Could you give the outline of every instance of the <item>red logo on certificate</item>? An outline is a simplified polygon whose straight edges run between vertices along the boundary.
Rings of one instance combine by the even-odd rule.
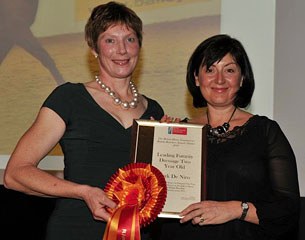
[[[184,135],[187,135],[187,128],[185,127],[168,127],[168,134]]]

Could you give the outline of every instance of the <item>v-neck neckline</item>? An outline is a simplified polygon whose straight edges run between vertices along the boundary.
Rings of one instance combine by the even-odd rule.
[[[82,88],[87,96],[91,97],[90,98],[99,109],[105,113],[111,118],[122,128],[127,131],[127,130],[131,129],[132,125],[132,124],[128,127],[126,128],[111,114],[99,105],[87,89],[85,85],[83,83],[79,83],[79,84]],[[143,95],[141,95],[147,99],[147,107],[143,113],[140,117],[139,119],[140,119],[145,115],[149,108],[149,104],[150,104],[148,99]]]

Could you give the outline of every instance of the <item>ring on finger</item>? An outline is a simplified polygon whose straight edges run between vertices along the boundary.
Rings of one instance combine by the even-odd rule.
[[[204,221],[204,219],[202,215],[201,215],[199,219],[200,221],[198,222],[203,223]]]

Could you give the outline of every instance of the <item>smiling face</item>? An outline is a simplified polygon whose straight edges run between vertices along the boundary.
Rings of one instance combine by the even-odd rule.
[[[101,33],[98,39],[98,47],[99,51],[98,55],[100,66],[101,73],[102,75],[114,78],[125,78],[130,77],[136,66],[138,59],[140,48],[138,39],[135,32],[131,29],[129,29],[124,25],[118,24],[109,27],[105,32]]]
[[[240,68],[235,61],[231,55],[232,54],[226,54],[221,60],[214,63],[207,69],[207,66],[202,66],[199,70],[198,76],[195,76],[196,85],[200,87],[200,90],[203,96],[206,100],[209,105],[220,107],[226,106],[233,105],[236,94],[240,87],[242,78]]]

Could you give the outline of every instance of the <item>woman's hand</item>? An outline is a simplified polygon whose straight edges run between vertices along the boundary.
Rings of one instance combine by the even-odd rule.
[[[191,204],[180,213],[180,216],[183,216],[179,223],[184,223],[191,220],[193,224],[205,225],[212,224],[220,224],[239,218],[241,214],[241,207],[239,201],[202,201],[202,202]]]
[[[171,117],[167,115],[165,115],[161,118],[160,122],[173,123],[178,123],[182,120],[179,118]]]
[[[110,217],[110,213],[106,210],[106,208],[110,208],[112,209],[116,208],[117,204],[115,202],[108,198],[104,191],[102,189],[95,187],[91,187],[87,186],[89,187],[84,191],[84,196],[83,198],[90,210],[95,220],[108,221]]]

